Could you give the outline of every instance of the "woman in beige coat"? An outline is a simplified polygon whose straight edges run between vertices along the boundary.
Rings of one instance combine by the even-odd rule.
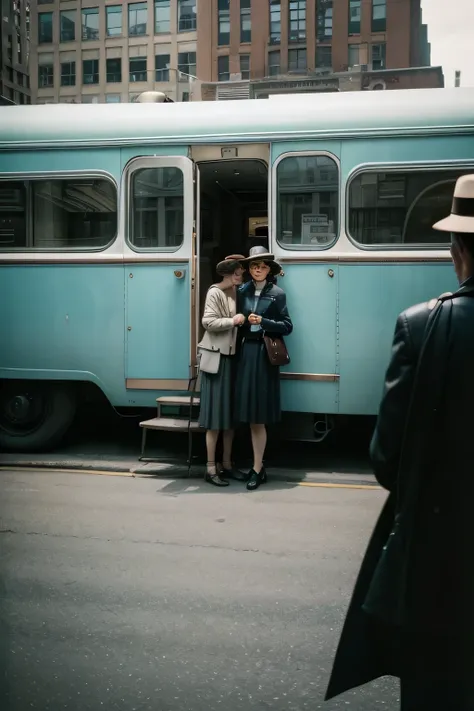
[[[198,347],[200,354],[201,386],[201,399],[199,423],[206,431],[207,464],[206,481],[218,487],[228,486],[229,482],[224,477],[243,479],[243,475],[233,467],[231,454],[234,432],[233,403],[232,398],[234,378],[234,358],[236,350],[237,327],[244,323],[245,319],[242,315],[236,313],[236,287],[242,283],[243,270],[240,264],[241,255],[233,255],[217,265],[216,272],[222,278],[220,282],[210,287],[207,293],[202,321],[205,333]],[[216,464],[216,446],[221,431],[223,431],[223,457],[222,468]]]

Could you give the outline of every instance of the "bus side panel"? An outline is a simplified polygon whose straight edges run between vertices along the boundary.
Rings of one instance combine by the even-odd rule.
[[[190,349],[190,274],[189,265],[169,262],[149,264],[134,264],[127,267],[126,289],[127,293],[127,340],[126,377],[134,379],[181,379],[185,380],[189,379]],[[175,272],[181,272],[183,276],[177,279]]]
[[[94,265],[35,264],[31,265],[1,265],[0,270],[0,303],[9,305],[1,313],[2,335],[0,349],[0,378],[88,380],[97,384],[111,401],[116,403],[123,399],[124,387],[124,273],[122,264]]]
[[[338,282],[338,266],[329,264],[307,264],[301,263],[284,266],[285,276],[278,281],[279,285],[285,290],[289,310],[294,326],[294,331],[286,340],[292,362],[281,371],[312,376],[319,374],[336,374],[336,359],[337,317],[336,310]],[[337,411],[337,382],[318,382],[309,378],[305,380],[282,380],[282,408],[287,411],[306,412],[333,413]],[[334,275],[330,276],[331,269]]]
[[[454,291],[457,287],[453,266],[449,263],[413,264],[369,264],[339,265],[340,381],[340,403],[339,410],[341,414],[373,415],[377,413],[381,397],[385,372],[389,361],[391,346],[397,315],[409,306],[432,299],[447,291]]]

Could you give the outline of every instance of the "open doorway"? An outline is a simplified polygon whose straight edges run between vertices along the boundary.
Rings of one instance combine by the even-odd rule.
[[[200,263],[199,267],[200,283],[200,314],[202,314],[206,292],[210,285],[216,281],[215,265],[229,254],[243,254],[247,256],[251,247],[257,245],[262,245],[268,248],[268,167],[264,161],[253,159],[236,159],[199,162],[200,182]]]

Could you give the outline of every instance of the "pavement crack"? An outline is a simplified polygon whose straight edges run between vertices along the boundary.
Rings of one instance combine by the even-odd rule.
[[[148,545],[169,546],[179,547],[183,548],[210,549],[231,551],[241,553],[260,553],[266,555],[281,555],[281,553],[273,553],[255,548],[240,548],[224,546],[216,544],[183,543],[172,541],[168,541],[144,539],[108,538],[97,536],[85,536],[70,534],[64,534],[36,531],[22,531],[10,529],[0,529],[0,534],[3,533],[16,535],[37,536],[51,538],[86,540],[115,543],[144,544]]]

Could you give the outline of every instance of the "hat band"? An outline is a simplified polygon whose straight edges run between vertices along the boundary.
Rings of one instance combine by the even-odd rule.
[[[452,207],[452,214],[457,216],[470,217],[474,217],[474,198],[462,198],[454,197]]]

